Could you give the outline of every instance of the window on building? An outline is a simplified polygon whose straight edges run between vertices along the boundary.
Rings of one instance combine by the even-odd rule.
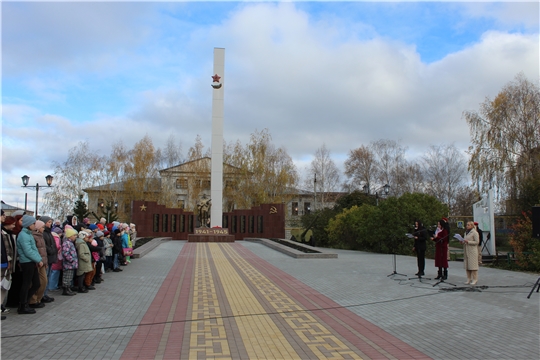
[[[241,215],[240,218],[240,231],[241,233],[245,233],[246,231],[246,217],[245,215]]]
[[[298,215],[298,202],[292,202],[291,214],[294,215]]]
[[[304,202],[304,214],[310,214],[311,210],[311,207],[309,202]]]
[[[163,214],[162,221],[162,231],[164,232],[168,232],[168,214]]]
[[[180,199],[178,199],[177,202],[177,207],[181,209],[184,209],[185,204],[184,200]]]
[[[98,199],[97,205],[97,209],[104,209],[105,205],[104,200],[102,199]]]
[[[188,182],[186,178],[178,178],[176,181],[176,188],[179,189],[187,189],[188,187]]]

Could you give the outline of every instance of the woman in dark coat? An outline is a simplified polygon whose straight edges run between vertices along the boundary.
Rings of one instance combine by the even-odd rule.
[[[435,234],[436,235],[430,239],[435,242],[435,265],[438,269],[438,275],[435,279],[440,280],[438,279],[446,280],[448,275],[448,260],[447,256],[449,239],[449,232],[447,228],[447,223],[443,220],[439,220]]]
[[[415,228],[413,233],[414,239],[414,244],[413,251],[415,251],[417,258],[418,272],[414,275],[419,276],[423,276],[425,268],[425,262],[426,242],[428,238],[427,230],[423,226],[423,224],[419,221],[415,221]]]

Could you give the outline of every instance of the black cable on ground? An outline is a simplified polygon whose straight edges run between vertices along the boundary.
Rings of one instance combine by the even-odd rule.
[[[77,329],[43,333],[37,333],[1,336],[1,339],[35,336],[54,335],[77,332],[92,331],[100,331],[114,329],[118,329],[142,326],[148,326],[181,323],[195,322],[212,320],[237,318],[244,317],[278,315],[294,313],[314,312],[321,311],[327,311],[346,308],[350,308],[373,305],[388,303],[435,295],[443,293],[431,293],[429,294],[425,294],[402,298],[379,301],[367,303],[332,307],[322,308],[306,309],[286,311],[263,313],[236,315],[203,318],[199,319],[189,319],[172,321],[168,321],[148,323],[144,323],[129,325],[122,325],[105,327]]]
[[[227,319],[244,317],[278,315],[292,313],[314,312],[321,311],[327,311],[346,308],[351,308],[388,303],[441,294],[460,291],[467,292],[476,292],[488,289],[497,288],[524,288],[533,286],[527,283],[523,285],[497,286],[485,286],[487,285],[472,287],[454,287],[432,288],[431,284],[427,283],[431,287],[415,286],[411,282],[410,287],[434,290],[438,291],[436,292],[395,299],[384,300],[361,304],[348,305],[324,308],[306,309],[265,313],[235,315],[216,317],[212,317],[197,319],[190,319],[148,323],[143,323],[128,325],[122,325],[105,327],[77,329],[44,333],[37,333],[13,335],[0,336],[1,339],[37,336],[53,335],[89,331],[99,331],[144,326],[162,325],[166,324],[183,323],[223,319]],[[401,286],[403,281],[411,281],[404,279],[393,279],[399,281]]]

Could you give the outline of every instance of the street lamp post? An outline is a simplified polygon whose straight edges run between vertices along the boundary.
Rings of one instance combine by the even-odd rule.
[[[316,173],[314,173],[314,204],[313,209],[315,212],[316,208],[316,203],[317,199],[316,198],[317,194],[316,189],[317,181],[316,177]]]
[[[51,188],[52,186],[53,176],[49,175],[45,177],[47,185],[48,186],[40,186],[37,182],[35,186],[28,186],[29,181],[30,177],[26,175],[25,174],[22,178],[23,186],[21,187],[28,188],[32,188],[36,190],[36,195],[35,212],[34,216],[37,217],[38,215],[38,205],[39,189],[42,188]],[[26,208],[26,203],[25,206]]]

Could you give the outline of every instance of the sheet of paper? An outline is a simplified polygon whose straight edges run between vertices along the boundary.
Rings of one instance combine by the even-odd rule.
[[[464,238],[459,234],[455,234],[454,237],[455,238],[461,242],[464,242]]]

